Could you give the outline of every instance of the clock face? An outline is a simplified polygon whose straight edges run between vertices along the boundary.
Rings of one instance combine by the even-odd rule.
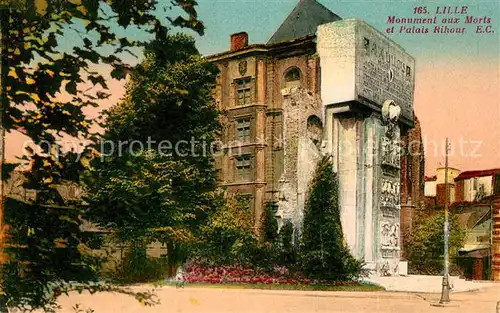
[[[247,61],[241,61],[239,64],[239,70],[241,76],[242,74],[242,76],[246,74],[247,70]]]

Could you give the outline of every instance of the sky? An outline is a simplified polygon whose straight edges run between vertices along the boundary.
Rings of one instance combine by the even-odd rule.
[[[419,17],[413,14],[414,7],[427,7],[433,14],[438,6],[467,6],[467,15],[478,17],[489,17],[492,30],[497,33],[483,34],[475,33],[475,26],[467,26],[468,34],[418,34],[396,33],[387,35],[416,59],[416,80],[414,108],[421,125],[426,155],[426,175],[433,175],[437,167],[444,166],[445,137],[449,138],[451,145],[449,165],[462,170],[500,168],[500,0],[472,0],[318,0],[324,5],[342,18],[355,18],[363,20],[382,32],[386,32],[388,16],[405,17]],[[249,35],[250,44],[266,42],[297,4],[298,0],[199,0],[198,13],[206,28],[205,36],[195,36],[198,48],[204,56],[228,50],[230,35],[245,30]],[[109,84],[113,95],[107,103],[103,103],[102,109],[117,102],[123,93],[123,82],[114,81]],[[11,141],[7,136],[7,158],[11,158],[22,150],[19,137]],[[88,114],[98,116],[98,110],[90,110]],[[69,35],[66,44],[72,44]]]

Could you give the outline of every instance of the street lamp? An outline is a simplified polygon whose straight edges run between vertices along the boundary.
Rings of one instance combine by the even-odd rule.
[[[444,273],[442,283],[442,291],[441,298],[439,303],[441,304],[450,303],[449,292],[450,288],[449,279],[449,214],[448,210],[449,200],[448,172],[448,155],[449,149],[448,142],[448,138],[446,138],[445,168],[445,202],[444,211],[445,215],[444,230]]]

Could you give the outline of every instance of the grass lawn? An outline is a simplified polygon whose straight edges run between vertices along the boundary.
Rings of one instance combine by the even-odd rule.
[[[292,290],[315,291],[383,291],[386,289],[378,285],[367,284],[363,284],[356,286],[346,286],[318,285],[313,284],[307,285],[281,284],[246,283],[213,283],[215,284],[207,283],[186,283],[184,287],[188,288],[192,287],[197,288],[214,288],[237,289],[253,289],[276,290]],[[158,286],[175,286],[176,282],[166,282],[162,281],[154,284]]]

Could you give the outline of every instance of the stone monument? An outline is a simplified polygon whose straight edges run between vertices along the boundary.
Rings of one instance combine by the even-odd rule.
[[[379,275],[398,275],[398,267],[401,255],[400,220],[401,205],[400,200],[400,126],[413,127],[414,59],[401,48],[378,31],[362,21],[351,19],[320,25],[317,32],[317,50],[320,58],[321,70],[321,97],[325,110],[325,152],[333,156],[334,166],[339,178],[339,200],[342,224],[347,244],[354,256],[367,262],[367,267]]]

